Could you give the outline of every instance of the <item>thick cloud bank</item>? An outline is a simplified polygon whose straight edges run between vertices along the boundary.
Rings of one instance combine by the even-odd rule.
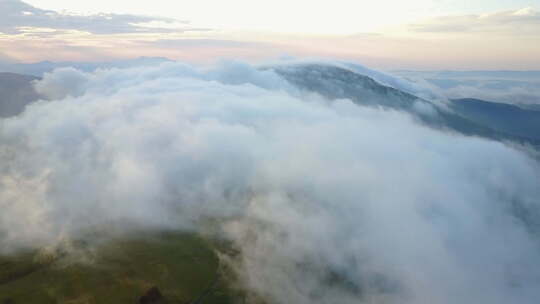
[[[270,70],[260,71],[238,63],[205,72],[173,62],[155,67],[103,70],[91,74],[65,68],[46,75],[36,88],[54,101],[32,104],[22,116],[0,121],[0,248],[5,251],[28,246],[40,246],[111,223],[121,227],[196,229],[206,223],[217,223],[223,235],[241,249],[241,256],[231,262],[247,289],[270,303],[536,303],[540,295],[540,255],[539,230],[540,169],[538,163],[524,154],[501,143],[436,131],[420,125],[404,113],[359,107],[346,100],[329,101],[308,92],[297,90]]]

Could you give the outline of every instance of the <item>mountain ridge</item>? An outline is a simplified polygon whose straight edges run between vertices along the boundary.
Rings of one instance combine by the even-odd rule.
[[[273,67],[273,70],[290,82],[301,88],[318,93],[330,99],[341,99],[346,98],[351,100],[356,104],[362,106],[380,107],[407,112],[428,126],[438,129],[449,129],[461,134],[472,136],[478,136],[495,140],[511,141],[523,144],[530,144],[536,147],[540,147],[540,138],[534,138],[520,134],[509,134],[503,129],[494,128],[477,122],[471,119],[472,115],[466,115],[454,112],[451,108],[447,110],[443,106],[393,87],[382,84],[368,76],[359,74],[345,68],[323,64],[297,64],[299,65]],[[418,111],[416,105],[425,106],[433,109],[435,115],[428,115]]]

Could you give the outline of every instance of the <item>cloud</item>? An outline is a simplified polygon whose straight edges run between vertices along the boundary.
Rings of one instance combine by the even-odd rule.
[[[11,34],[31,33],[40,35],[57,34],[62,31],[73,30],[98,34],[144,33],[157,33],[191,31],[200,31],[206,29],[189,28],[184,21],[180,21],[168,18],[140,16],[123,14],[76,15],[41,9],[37,8],[18,0],[0,0],[0,33]]]
[[[201,38],[203,39],[195,38],[187,39],[161,39],[156,41],[146,42],[152,45],[156,46],[188,48],[197,48],[201,47],[218,48],[239,48],[254,47],[258,47],[269,46],[266,44],[261,42],[241,41],[237,40],[217,39]]]
[[[87,73],[79,71],[71,67],[60,69],[54,73],[47,73],[42,81],[36,83],[35,86],[36,91],[43,96],[52,100],[58,99],[62,99],[68,96],[81,96],[84,92],[86,83],[91,75]]]
[[[432,72],[398,71],[395,74],[402,76],[422,87],[450,99],[463,98],[476,98],[491,101],[514,104],[540,104],[540,72],[536,71],[471,71],[467,72],[447,71]]]
[[[360,33],[356,33],[346,36],[349,38],[362,39],[379,38],[383,36],[383,34],[382,33],[372,32],[358,32]]]
[[[539,239],[540,215],[540,167],[538,162],[518,150],[493,141],[441,132],[420,125],[403,113],[360,107],[347,100],[329,101],[297,89],[271,71],[237,63],[207,70],[173,62],[156,66],[125,69],[100,70],[89,73],[64,68],[46,75],[36,88],[54,100],[31,105],[23,115],[0,121],[0,209],[0,250],[49,244],[63,238],[80,238],[88,231],[113,224],[128,232],[133,225],[150,229],[184,229],[196,232],[210,220],[242,254],[229,260],[248,291],[273,303],[356,303],[363,302],[406,303],[536,303],[540,295]]]
[[[204,62],[227,59],[225,60],[263,60],[272,57],[277,57],[286,52],[286,46],[278,42],[253,40],[248,37],[244,40],[240,39],[230,38],[213,37],[210,35],[206,38],[201,37],[197,38],[189,37],[166,39],[161,39],[149,41],[140,41],[136,44],[142,48],[147,48],[170,52],[170,56],[183,61]],[[219,53],[219,57],[215,56]]]
[[[443,93],[450,98],[476,98],[491,101],[514,104],[518,104],[540,105],[540,90],[537,83],[537,87],[530,88],[526,86],[514,86],[506,89],[486,88],[489,82],[484,83],[486,84],[476,85],[460,85],[442,90]]]
[[[521,10],[496,12],[487,14],[477,15],[447,16],[435,18],[423,23],[412,24],[410,27],[411,31],[430,33],[476,33],[483,32],[509,34],[524,36],[536,35],[540,30],[540,12],[532,8],[519,9]]]

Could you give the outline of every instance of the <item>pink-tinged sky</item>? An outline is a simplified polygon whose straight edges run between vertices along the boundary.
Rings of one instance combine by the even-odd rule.
[[[145,56],[161,56],[185,61],[206,63],[224,59],[239,59],[251,61],[272,60],[283,57],[326,57],[358,61],[369,66],[386,69],[506,69],[527,70],[540,69],[540,5],[535,1],[478,0],[473,2],[457,0],[366,1],[338,0],[325,2],[276,0],[272,1],[251,1],[243,0],[217,1],[203,0],[190,2],[157,0],[140,4],[131,2],[98,0],[90,2],[59,0],[39,0],[23,2],[16,0],[0,0],[0,61],[34,62],[43,60],[62,61],[98,61]]]

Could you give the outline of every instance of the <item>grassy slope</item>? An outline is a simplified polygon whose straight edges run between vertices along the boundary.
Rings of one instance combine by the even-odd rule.
[[[36,253],[23,253],[13,257],[0,257],[0,303],[10,298],[15,304],[22,303],[26,304],[67,303],[104,304],[137,303],[138,298],[153,286],[157,286],[169,303],[189,303],[205,292],[218,275],[218,259],[207,243],[192,235],[164,233],[157,235],[111,241],[103,244],[94,250],[87,249],[74,251],[83,252],[84,262],[72,253],[56,259],[44,257],[37,258]],[[212,293],[205,297],[203,303],[231,303],[231,297],[223,282],[219,282]],[[77,247],[86,247],[81,243]]]

